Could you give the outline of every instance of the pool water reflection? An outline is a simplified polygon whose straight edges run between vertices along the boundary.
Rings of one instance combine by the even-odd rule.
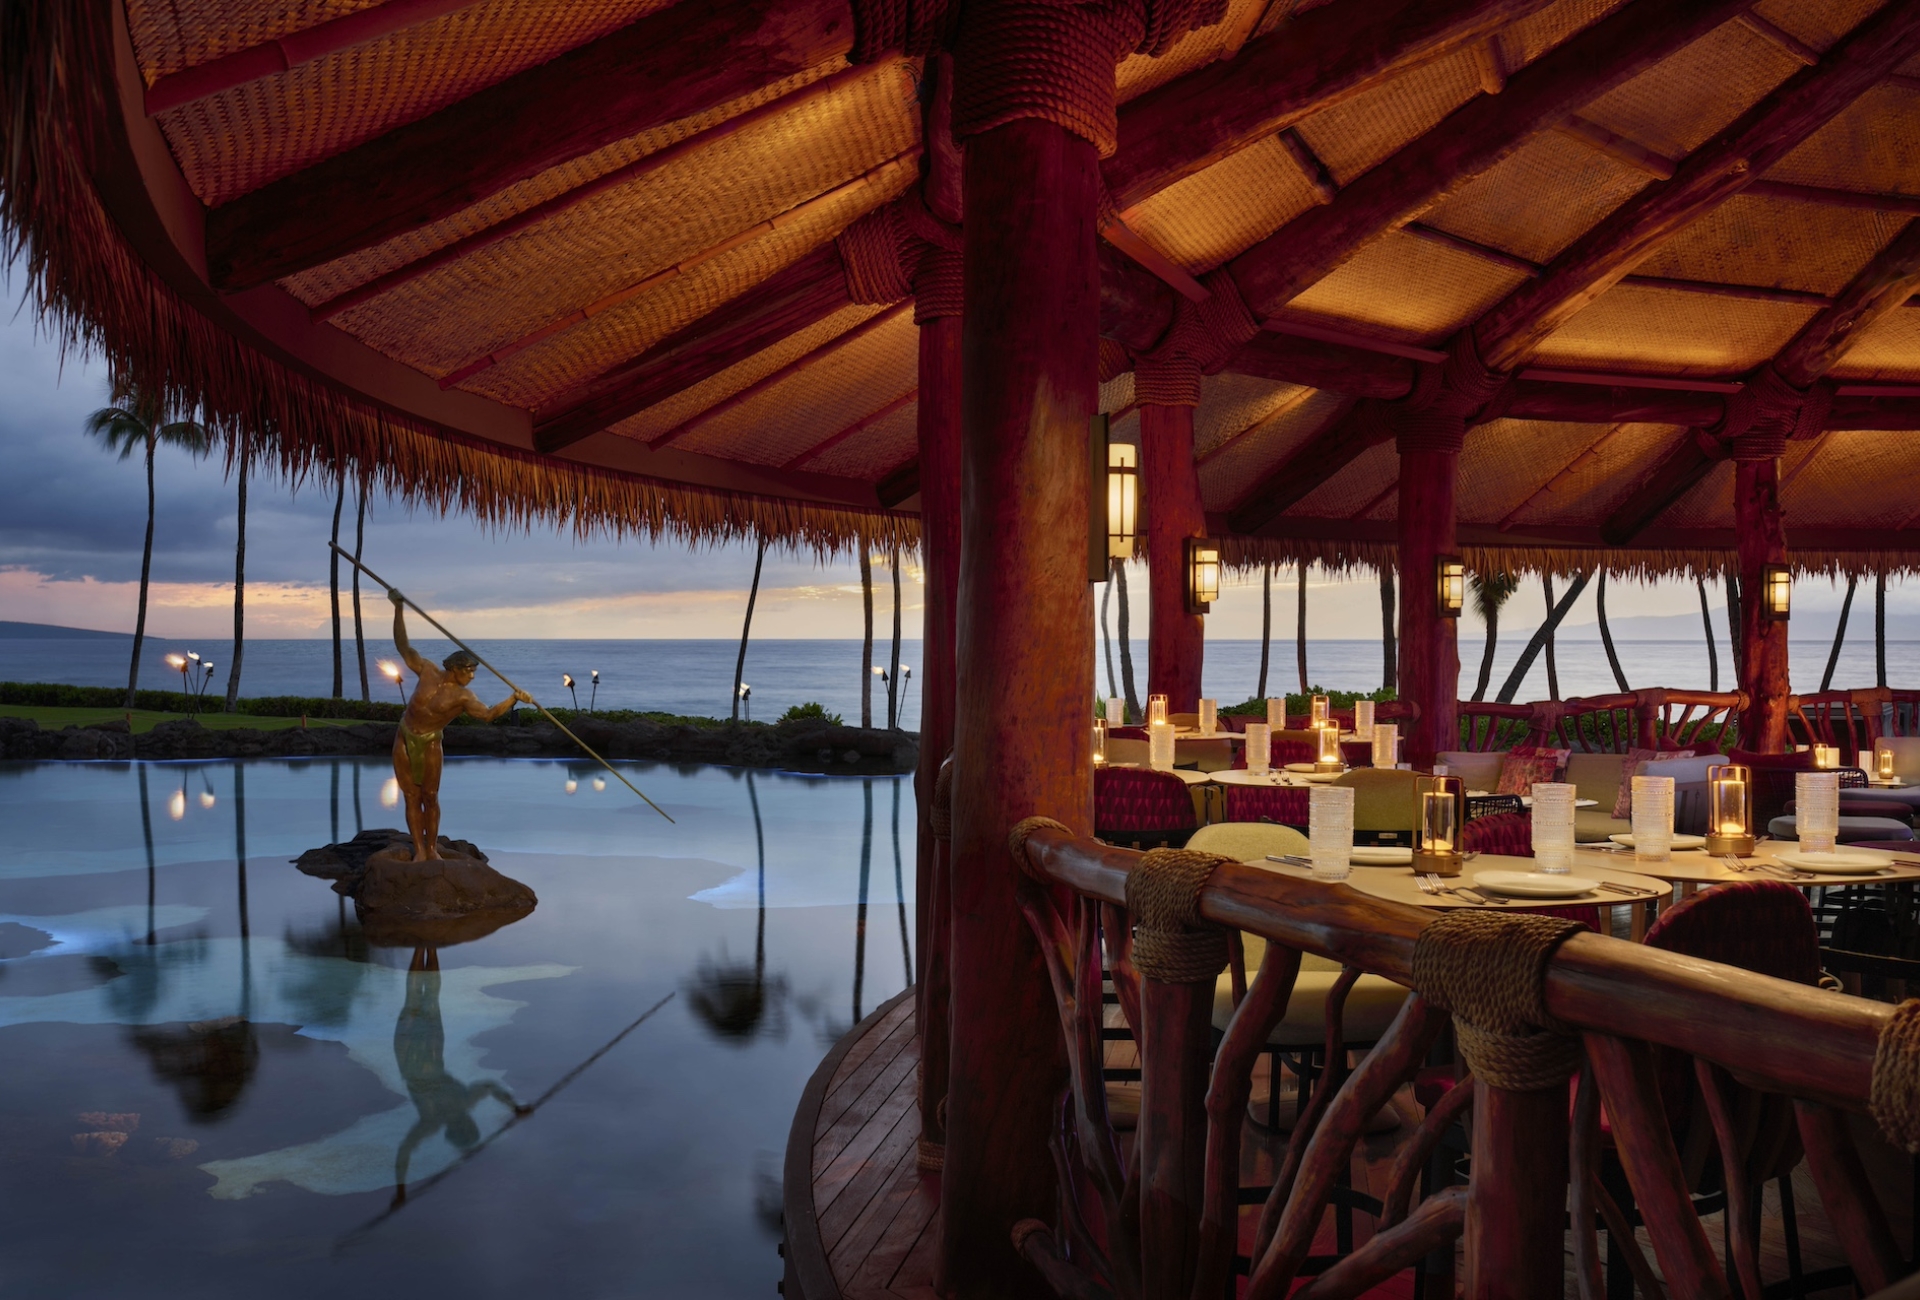
[[[814,1064],[853,1021],[905,987],[910,971],[912,796],[906,781],[632,764],[622,768],[677,819],[672,825],[582,764],[471,759],[448,763],[443,831],[475,842],[541,899],[535,912],[471,943],[373,945],[347,902],[288,863],[306,849],[400,820],[380,799],[385,763],[347,760],[185,764],[0,764],[0,1255],[8,1261],[0,1294],[79,1296],[420,1296],[772,1296],[779,1274],[779,1170],[789,1118]]]

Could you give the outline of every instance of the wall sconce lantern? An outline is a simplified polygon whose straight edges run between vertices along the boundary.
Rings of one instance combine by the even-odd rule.
[[[1709,766],[1707,770],[1708,800],[1708,828],[1706,846],[1708,853],[1717,857],[1750,855],[1754,852],[1755,838],[1752,832],[1751,773],[1747,767],[1735,764]]]
[[[1792,586],[1790,570],[1785,565],[1763,565],[1761,573],[1761,617],[1768,621],[1787,621],[1790,617]]]
[[[1187,580],[1187,611],[1193,614],[1207,614],[1212,602],[1218,599],[1220,580],[1220,552],[1218,544],[1208,539],[1190,538],[1185,541]]]
[[[1110,416],[1099,414],[1091,417],[1089,443],[1089,500],[1088,581],[1098,582],[1108,579],[1112,560],[1128,560],[1134,555],[1138,525],[1139,491],[1138,449],[1130,444],[1110,441]]]
[[[1464,563],[1458,556],[1441,556],[1436,558],[1437,588],[1437,611],[1442,618],[1459,618],[1464,607],[1466,582]]]

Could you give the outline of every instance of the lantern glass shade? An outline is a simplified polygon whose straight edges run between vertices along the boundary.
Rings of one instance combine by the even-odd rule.
[[[1109,443],[1108,448],[1107,491],[1108,553],[1111,558],[1130,559],[1134,549],[1137,526],[1139,476],[1136,447],[1125,443]]]
[[[1816,769],[1823,770],[1831,770],[1839,767],[1840,752],[1837,746],[1815,743],[1812,747]]]
[[[1464,824],[1464,785],[1458,777],[1418,777],[1414,785],[1419,805],[1413,868],[1416,873],[1458,875],[1464,862],[1460,842],[1461,829]]]
[[[1792,586],[1790,569],[1783,565],[1765,565],[1762,569],[1761,613],[1764,619],[1771,621],[1787,621],[1790,617]]]
[[[1886,784],[1896,781],[1895,757],[1891,746],[1881,744],[1876,746],[1874,772],[1875,779]]]
[[[1316,768],[1321,771],[1338,771],[1344,767],[1339,742],[1339,731],[1337,725],[1329,723],[1318,726],[1314,729],[1317,747],[1316,756]]]
[[[1310,697],[1310,726],[1317,728],[1326,726],[1330,720],[1330,704],[1329,697],[1317,694]]]
[[[1707,770],[1708,802],[1708,824],[1707,847],[1709,853],[1719,856],[1751,854],[1755,842],[1752,830],[1752,783],[1750,770],[1742,764],[1711,765]]]
[[[1104,766],[1107,760],[1107,721],[1103,718],[1097,718],[1093,721],[1091,736],[1091,762],[1094,767]]]
[[[1188,539],[1186,543],[1188,613],[1207,614],[1211,604],[1218,599],[1220,582],[1220,551],[1217,543],[1207,539]]]
[[[1466,583],[1464,562],[1458,556],[1441,556],[1436,560],[1437,578],[1437,612],[1441,617],[1458,618],[1464,609]]]
[[[1168,697],[1164,694],[1151,694],[1148,701],[1147,719],[1149,726],[1159,723],[1165,723],[1168,719]]]

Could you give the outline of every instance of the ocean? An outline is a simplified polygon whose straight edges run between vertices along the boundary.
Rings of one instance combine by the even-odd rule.
[[[475,648],[549,706],[573,703],[561,674],[576,677],[578,705],[714,716],[728,714],[737,640],[519,640],[475,641]],[[770,721],[793,705],[812,701],[856,724],[860,716],[860,644],[858,640],[754,640],[748,647],[743,680],[752,687],[749,716]],[[126,682],[129,639],[0,639],[0,679],[112,687]],[[241,694],[326,696],[332,690],[330,640],[261,640],[247,642]],[[1616,642],[1630,685],[1706,689],[1710,682],[1704,639]],[[1381,648],[1377,639],[1308,641],[1309,684],[1335,690],[1371,690],[1381,682]],[[1256,695],[1260,646],[1254,639],[1209,642],[1203,680],[1208,695],[1230,704]],[[1607,693],[1618,689],[1598,641],[1568,639],[1557,646],[1558,677],[1563,696]],[[141,686],[163,690],[179,681],[164,663],[166,654],[195,650],[217,665],[209,696],[224,695],[229,642],[148,639],[143,654]],[[1835,687],[1872,685],[1875,677],[1871,636],[1846,643],[1834,679]],[[1831,644],[1806,640],[1792,645],[1794,687],[1803,692],[1817,691]],[[918,727],[921,643],[902,641],[902,665],[915,671],[900,692],[900,726]],[[1298,688],[1294,641],[1276,639],[1270,650],[1267,689],[1274,694]],[[1920,682],[1920,640],[1888,644],[1889,681],[1896,686]],[[393,684],[377,672],[376,660],[395,657],[390,641],[368,641],[369,682],[376,698],[397,698]],[[1526,639],[1520,634],[1498,642],[1488,697],[1495,695]],[[1461,643],[1461,697],[1473,692],[1484,642],[1469,636]],[[1547,696],[1544,660],[1537,660],[1516,698],[1523,701]],[[1147,692],[1148,644],[1133,644],[1136,690]],[[358,696],[358,677],[351,640],[346,643],[346,693]],[[871,708],[876,725],[884,725],[887,693],[876,677]],[[1104,649],[1096,642],[1096,691],[1108,690]],[[1719,648],[1720,686],[1729,689],[1733,668],[1724,643]],[[446,642],[420,640],[418,649],[437,660],[453,648]],[[478,690],[488,700],[505,690],[483,676]],[[890,643],[880,638],[873,649],[877,666],[886,664]],[[602,673],[597,700],[591,695],[590,672]],[[1112,667],[1117,684],[1121,671],[1117,644]]]

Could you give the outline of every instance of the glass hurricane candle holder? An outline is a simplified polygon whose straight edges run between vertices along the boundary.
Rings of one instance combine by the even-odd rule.
[[[1265,723],[1249,723],[1246,728],[1245,751],[1248,772],[1264,776],[1270,769],[1271,747],[1271,728]]]
[[[1210,737],[1215,734],[1218,723],[1218,709],[1217,700],[1204,698],[1199,701],[1198,714],[1199,729],[1202,736]]]
[[[1174,765],[1174,728],[1166,720],[1149,723],[1149,764],[1154,770],[1171,771]]]
[[[1105,710],[1105,719],[1109,726],[1122,726],[1125,722],[1125,701],[1117,696],[1106,699]]]
[[[1104,766],[1107,760],[1107,721],[1103,718],[1097,718],[1093,721],[1091,736],[1091,760],[1094,767]]]
[[[1164,694],[1154,694],[1149,696],[1147,721],[1149,725],[1168,722],[1168,697]]]
[[[1330,718],[1330,704],[1328,696],[1316,694],[1310,697],[1310,719],[1309,724],[1311,728],[1320,728],[1326,726]]]
[[[1372,766],[1381,769],[1394,769],[1398,761],[1398,724],[1375,724],[1371,732],[1372,752]]]
[[[1460,845],[1461,830],[1465,823],[1464,786],[1458,777],[1430,776],[1416,778],[1417,817],[1413,855],[1414,873],[1453,876],[1460,874],[1464,860]]]
[[[1897,782],[1894,751],[1891,746],[1881,742],[1876,745],[1874,753],[1874,775],[1876,780],[1882,783],[1891,785]]]
[[[1370,700],[1356,700],[1353,707],[1354,713],[1353,734],[1360,739],[1370,739],[1375,725],[1375,702]]]
[[[1321,773],[1336,773],[1345,769],[1339,744],[1339,731],[1337,725],[1330,722],[1323,722],[1315,728],[1316,747],[1315,770]]]
[[[1840,752],[1837,746],[1821,744],[1814,744],[1812,747],[1816,769],[1823,770],[1837,769],[1840,761]]]
[[[1314,785],[1309,792],[1309,840],[1313,879],[1327,881],[1346,880],[1351,870],[1354,816],[1354,790],[1350,786]]]
[[[1752,822],[1752,781],[1750,769],[1742,764],[1711,765],[1707,770],[1708,810],[1707,851],[1716,856],[1745,856],[1754,853],[1755,843]]]
[[[1667,861],[1671,855],[1674,807],[1674,779],[1670,777],[1648,776],[1633,776],[1632,781],[1632,814],[1631,819],[1635,858],[1642,861]]]
[[[1795,821],[1800,848],[1807,852],[1831,852],[1837,839],[1839,817],[1838,772],[1803,772],[1795,773],[1796,796]]]
[[[1575,839],[1575,815],[1577,792],[1575,785],[1564,783],[1536,782],[1531,789],[1531,844],[1538,871],[1549,874],[1563,874],[1571,871]]]
[[[1286,730],[1285,699],[1267,698],[1265,702],[1266,706],[1266,724],[1271,731]]]

